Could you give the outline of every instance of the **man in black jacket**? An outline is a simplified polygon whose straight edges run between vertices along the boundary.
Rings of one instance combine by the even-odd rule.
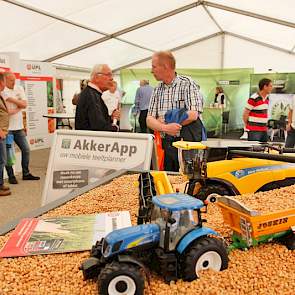
[[[75,123],[75,129],[80,130],[107,131],[118,131],[116,125],[112,125],[113,119],[119,119],[120,115],[119,109],[114,111],[111,116],[109,116],[107,107],[101,97],[103,92],[109,89],[112,84],[113,80],[112,72],[108,65],[104,64],[94,66],[90,77],[90,81],[87,86],[80,94],[80,95],[76,110]]]

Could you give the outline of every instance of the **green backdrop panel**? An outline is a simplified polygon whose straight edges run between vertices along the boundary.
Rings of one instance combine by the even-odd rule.
[[[176,73],[189,76],[199,84],[204,98],[205,108],[214,102],[215,92],[215,87],[219,85],[223,87],[228,103],[230,112],[229,127],[233,129],[243,127],[242,114],[247,100],[249,96],[250,82],[250,74],[253,74],[253,69],[247,68],[240,69],[178,69]],[[132,104],[134,101],[136,90],[139,86],[139,80],[146,79],[150,81],[150,85],[155,86],[159,83],[153,77],[150,69],[124,69],[120,71],[122,87],[127,92],[122,103]]]

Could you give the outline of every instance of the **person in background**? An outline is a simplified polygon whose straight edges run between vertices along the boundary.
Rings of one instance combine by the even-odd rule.
[[[295,106],[295,94],[292,99],[292,101],[289,108],[288,119],[288,123],[286,128],[287,132],[287,137],[285,145],[286,148],[294,148],[295,144],[295,114],[293,110],[294,110]]]
[[[90,80],[84,79],[82,81],[81,79],[80,86],[80,91],[79,93],[75,93],[72,99],[72,103],[73,105],[77,105],[79,98],[80,94],[87,85],[89,81]]]
[[[113,82],[113,76],[112,72],[110,68],[107,64],[98,64],[93,67],[90,77],[90,81],[86,87],[81,93],[78,102],[76,110],[75,121],[75,129],[80,130],[107,131],[116,131],[118,130],[117,126],[111,124],[115,118],[118,120],[120,116],[120,110],[115,110],[110,117],[108,109],[102,98],[102,93],[107,90],[112,86]]]
[[[4,178],[3,173],[4,167],[6,163],[6,146],[5,139],[8,131],[9,123],[9,116],[7,107],[5,101],[1,95],[1,92],[4,90],[5,86],[5,78],[4,73],[0,73],[0,196],[7,196],[11,194],[9,187],[5,186],[4,183]]]
[[[269,101],[269,95],[272,90],[272,80],[265,78],[259,81],[259,91],[255,93],[249,98],[245,109],[243,115],[243,119],[245,126],[245,130],[248,130],[248,141],[254,141],[267,142],[268,137],[267,134],[268,109]]]
[[[183,139],[189,141],[201,141],[203,125],[200,119],[200,115],[203,111],[203,100],[196,83],[191,78],[179,75],[175,71],[175,66],[176,62],[173,54],[169,51],[161,51],[155,53],[152,58],[152,72],[157,81],[161,81],[158,86],[154,89],[150,102],[147,118],[147,126],[153,130],[162,132],[162,143],[165,154],[164,163],[164,169],[167,171],[179,171],[178,155],[178,151],[172,144],[176,141]],[[165,122],[165,117],[166,113],[176,110],[183,110],[184,108],[188,117],[180,123],[174,122]]]
[[[27,107],[27,101],[25,96],[24,89],[20,86],[15,84],[16,79],[15,75],[11,72],[6,72],[5,75],[6,88],[2,91],[2,95],[6,102],[9,113],[9,134],[13,135],[14,141],[21,151],[22,179],[25,180],[39,180],[40,177],[32,175],[29,170],[30,150],[28,142],[26,138],[26,134],[24,130],[22,111]],[[6,170],[8,175],[8,180],[10,184],[17,184],[18,182],[14,174],[13,166],[6,166]]]
[[[113,82],[109,88],[109,89],[103,92],[102,97],[102,98],[108,109],[109,115],[112,116],[113,112],[119,108],[119,104],[121,103],[121,96],[119,92],[118,90],[117,92],[117,83],[118,82],[114,81]]]
[[[148,80],[140,80],[140,87],[137,89],[135,99],[135,105],[133,113],[137,115],[139,112],[139,121],[141,132],[142,133],[147,133],[147,125],[146,121],[148,110],[150,99],[153,91],[153,87],[150,86]]]
[[[226,108],[226,104],[225,95],[222,87],[218,86],[219,87],[216,87],[214,103],[216,105],[217,103],[217,106],[223,108],[221,109],[225,109]]]

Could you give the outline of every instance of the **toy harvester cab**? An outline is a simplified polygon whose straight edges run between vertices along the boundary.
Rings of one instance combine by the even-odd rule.
[[[180,168],[181,172],[185,175],[190,179],[200,178],[206,176],[206,171],[205,166],[207,162],[208,153],[207,146],[199,142],[177,141],[172,145],[178,149],[178,156]]]
[[[82,263],[81,268],[85,279],[97,278],[100,294],[143,294],[144,288],[144,279],[150,277],[148,269],[152,269],[161,275],[166,282],[179,279],[191,281],[199,277],[201,270],[212,269],[216,271],[220,271],[228,267],[228,258],[226,248],[222,239],[214,230],[202,226],[201,209],[204,205],[203,202],[186,194],[175,193],[156,196],[152,197],[151,219],[149,223],[116,230],[108,234],[105,238],[98,242],[92,248],[90,257]]]

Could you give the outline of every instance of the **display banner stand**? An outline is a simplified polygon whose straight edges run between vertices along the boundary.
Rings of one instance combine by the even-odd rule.
[[[149,134],[120,133],[93,131],[68,130],[57,130],[54,135],[53,144],[51,149],[44,187],[42,197],[42,205],[45,205],[62,197],[75,190],[89,185],[118,170],[124,170],[141,172],[150,170],[154,142],[153,135]]]

